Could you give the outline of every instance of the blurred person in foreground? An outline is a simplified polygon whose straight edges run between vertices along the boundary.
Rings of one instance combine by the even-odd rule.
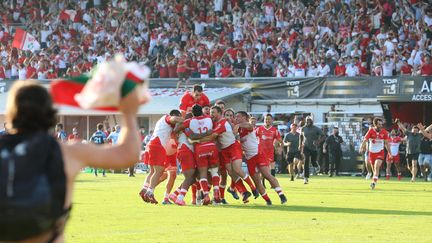
[[[36,195],[30,194],[22,195],[23,188],[15,191],[15,199],[28,204],[30,208],[34,205],[33,198],[42,194],[44,199],[52,198],[48,205],[42,213],[37,209],[24,212],[17,210],[19,206],[12,203],[6,208],[0,208],[0,241],[51,242],[64,242],[64,229],[72,204],[72,196],[75,179],[83,167],[116,168],[123,168],[134,164],[139,156],[140,148],[139,138],[137,132],[137,120],[136,115],[139,105],[138,92],[134,90],[121,100],[118,108],[122,114],[122,129],[118,144],[114,146],[77,143],[59,143],[48,131],[55,125],[57,112],[54,108],[51,98],[46,89],[36,81],[29,80],[15,82],[10,91],[8,97],[6,111],[6,118],[9,134],[0,138],[0,144],[4,155],[1,162],[7,159],[7,153],[15,160],[16,172],[14,185],[32,182],[36,181],[35,185],[27,185],[42,190]],[[5,215],[6,210],[13,212],[14,208],[16,214],[20,214],[22,221],[16,221],[17,218]],[[143,100],[146,104],[150,97],[146,95]],[[0,207],[6,205],[0,202]],[[1,196],[0,200],[7,200]],[[42,181],[37,178],[44,178]]]

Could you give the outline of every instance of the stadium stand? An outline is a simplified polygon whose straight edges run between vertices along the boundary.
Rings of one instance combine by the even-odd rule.
[[[136,1],[114,0],[110,1],[60,0],[55,3],[49,1],[5,0],[0,3],[1,26],[0,31],[0,79],[36,78],[47,79],[65,76],[75,76],[90,70],[94,65],[103,61],[117,52],[122,52],[128,60],[135,60],[153,67],[153,78],[176,78],[178,73],[182,78],[195,77],[271,77],[360,76],[432,75],[430,56],[432,48],[432,9],[430,1],[404,0],[393,1],[383,0],[356,1],[352,0],[302,1],[212,0],[198,1],[168,0],[160,1],[150,0]],[[41,46],[39,51],[24,51],[11,47],[16,28],[22,28],[37,39]]]

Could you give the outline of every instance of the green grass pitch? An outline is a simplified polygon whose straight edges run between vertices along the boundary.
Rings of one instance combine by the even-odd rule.
[[[380,180],[376,189],[372,192],[369,186],[369,181],[359,177],[341,177],[331,178],[320,176],[311,177],[310,185],[303,185],[302,180],[292,182],[285,176],[277,175],[288,200],[287,205],[280,205],[279,199],[273,190],[267,189],[274,205],[267,206],[261,197],[245,205],[235,200],[227,193],[226,198],[230,205],[224,206],[190,206],[190,191],[186,199],[188,206],[182,207],[174,205],[153,205],[144,203],[138,195],[146,174],[139,174],[131,179],[127,175],[109,174],[105,177],[95,177],[91,174],[80,174],[75,187],[73,210],[65,232],[67,242],[249,242],[432,242],[432,183],[419,181],[414,184],[406,180],[400,182],[393,178],[389,181]],[[157,199],[161,202],[165,186],[164,182],[156,190]],[[176,182],[177,186],[182,176]]]

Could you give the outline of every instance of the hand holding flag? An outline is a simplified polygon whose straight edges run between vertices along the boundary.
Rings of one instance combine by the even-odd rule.
[[[121,99],[137,88],[138,90],[139,100],[142,104],[148,102],[150,98],[148,89],[150,70],[147,66],[142,66],[135,62],[126,62],[122,56],[116,55],[115,59],[100,64],[92,75],[84,75],[77,77],[71,77],[64,79],[54,80],[51,84],[51,93],[54,103],[73,106],[90,109],[117,111]]]

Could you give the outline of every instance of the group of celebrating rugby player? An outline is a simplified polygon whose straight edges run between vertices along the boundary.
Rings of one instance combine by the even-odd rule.
[[[163,204],[170,204],[185,205],[185,196],[190,187],[192,188],[192,204],[227,204],[225,197],[225,189],[236,199],[242,198],[243,203],[248,203],[252,194],[256,200],[261,194],[267,205],[272,205],[263,181],[267,180],[278,195],[283,205],[288,201],[275,177],[275,165],[274,152],[282,152],[282,145],[288,146],[287,159],[289,172],[293,181],[295,170],[304,172],[304,183],[308,185],[309,171],[309,163],[316,164],[316,145],[325,137],[321,129],[313,125],[312,117],[307,117],[305,125],[298,129],[296,122],[291,125],[290,132],[286,135],[282,144],[281,136],[277,128],[273,127],[272,114],[266,114],[263,126],[256,127],[256,119],[244,111],[235,111],[231,109],[225,109],[225,103],[220,100],[211,106],[208,98],[203,92],[202,86],[194,85],[192,92],[186,91],[181,100],[180,110],[173,109],[168,115],[164,115],[156,124],[152,137],[147,144],[143,159],[144,163],[150,166],[150,171],[139,194],[145,202],[157,204],[154,194],[155,188],[163,181],[168,178]],[[400,142],[393,131],[390,137],[384,128],[382,119],[376,118],[366,135],[360,149],[360,153],[364,153],[368,143],[367,164],[373,174],[371,188],[374,189],[377,183],[382,162],[390,163],[395,162],[399,180],[401,176],[397,154]],[[177,160],[185,179],[171,194],[175,182],[177,167]],[[414,137],[416,130],[421,130],[430,145],[429,134],[420,123],[413,129]],[[412,139],[407,139],[409,148],[420,147],[420,142],[416,142]],[[415,181],[417,158],[413,157],[412,174]],[[409,133],[397,119],[398,126],[409,138]],[[245,158],[248,174],[241,167]],[[387,164],[387,177],[389,177],[391,164]],[[231,179],[231,183],[227,189],[227,181],[228,175]],[[385,148],[389,153],[384,161],[384,152]],[[210,197],[210,190],[213,186],[213,201]],[[319,171],[319,166],[315,165],[315,170]],[[251,190],[246,189],[244,182]]]
[[[269,165],[274,162],[274,140],[281,141],[279,131],[271,125],[266,126],[267,131],[259,140],[255,127],[249,121],[250,117],[248,113],[243,111],[236,112],[231,109],[225,109],[225,104],[222,100],[210,107],[210,103],[201,86],[195,85],[192,92],[186,92],[181,101],[180,110],[172,110],[168,115],[164,115],[156,124],[151,140],[147,145],[143,161],[150,166],[150,171],[139,194],[145,202],[157,204],[154,194],[155,187],[168,176],[167,188],[163,204],[174,203],[181,206],[186,204],[184,199],[189,187],[192,187],[192,204],[198,204],[209,205],[212,201],[216,204],[227,204],[225,197],[225,189],[227,185],[227,177],[231,177],[231,183],[227,190],[234,198],[239,199],[239,192],[244,203],[249,202],[249,198],[253,195],[255,199],[261,196],[265,200],[267,205],[272,205],[262,179],[266,179],[279,196],[282,205],[286,203],[287,199],[274,175],[274,170]],[[171,193],[175,177],[176,161],[180,164],[184,179],[175,191]],[[242,168],[243,157],[247,160],[248,174]],[[213,200],[209,197],[211,187],[213,187]],[[251,192],[245,187],[244,182],[249,186]],[[271,145],[263,146],[266,142]],[[272,150],[266,149],[271,146]]]

